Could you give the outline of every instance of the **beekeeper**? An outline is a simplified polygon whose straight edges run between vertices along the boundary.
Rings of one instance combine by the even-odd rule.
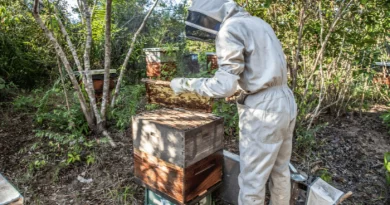
[[[171,81],[171,87],[176,94],[187,92],[194,92],[204,96],[216,98],[228,97],[234,94],[238,87],[241,93],[237,102],[239,118],[240,137],[239,141],[240,157],[240,170],[239,181],[240,191],[238,200],[240,205],[264,205],[266,181],[270,178],[271,203],[275,205],[289,204],[290,196],[290,178],[289,163],[292,150],[292,138],[296,115],[296,105],[293,94],[287,85],[287,69],[286,62],[281,44],[270,25],[259,18],[252,16],[234,2],[230,0],[193,0],[186,23],[186,33],[188,38],[203,40],[215,39],[216,52],[218,59],[219,69],[213,78],[176,78]]]

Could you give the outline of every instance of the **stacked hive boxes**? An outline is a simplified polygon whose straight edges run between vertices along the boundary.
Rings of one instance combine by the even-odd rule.
[[[198,107],[197,111],[193,111],[194,106],[189,106],[192,99],[197,99],[202,97],[191,94],[195,96],[186,96],[188,103],[175,102],[175,100],[182,100],[180,96],[173,99],[165,98],[162,95],[158,100],[162,102],[166,99],[170,100],[171,104],[181,108],[170,109],[166,108],[145,112],[133,117],[132,122],[134,153],[134,172],[136,179],[148,188],[162,194],[170,200],[177,204],[189,204],[205,196],[211,191],[217,187],[222,178],[223,160],[223,153],[222,155],[224,130],[223,125],[223,119],[206,112],[210,111],[209,107]],[[153,93],[148,92],[149,98],[155,98],[151,95],[159,95],[158,91]],[[207,99],[201,102],[207,104]],[[173,92],[170,90],[165,90],[165,92]],[[147,84],[152,84],[149,80]],[[199,110],[204,110],[204,112],[199,112]],[[166,87],[166,83],[162,83]]]

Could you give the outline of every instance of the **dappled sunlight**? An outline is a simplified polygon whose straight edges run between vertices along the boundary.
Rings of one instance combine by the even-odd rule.
[[[140,179],[143,183],[165,194],[182,203],[182,202],[190,200],[214,185],[221,180],[222,174],[222,154],[224,130],[223,125],[223,119],[214,116],[210,114],[199,113],[183,110],[160,109],[152,111],[145,112],[133,117],[133,136],[135,167],[135,176]]]

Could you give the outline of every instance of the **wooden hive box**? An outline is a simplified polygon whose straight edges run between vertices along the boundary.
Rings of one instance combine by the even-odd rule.
[[[135,150],[141,151],[182,168],[187,167],[212,154],[219,150],[223,149],[223,142],[224,134],[223,119],[212,114],[195,112],[181,109],[170,109],[164,108],[156,110],[142,113],[133,117],[132,119],[133,145]]]
[[[145,153],[136,149],[134,152],[134,173],[137,182],[152,190],[157,191],[162,193],[171,201],[181,205],[193,204],[193,202],[218,188],[222,179],[223,171],[223,157],[222,150],[214,153],[197,162],[189,167],[183,168],[168,162],[162,160],[154,156]]]
[[[169,76],[172,76],[176,71],[176,53],[178,49],[178,48],[173,47],[175,48],[146,48],[142,50],[145,52],[146,58],[147,68],[146,72],[148,77],[161,77],[165,78]]]
[[[214,53],[206,53],[207,65],[209,69],[210,67],[210,70],[218,69],[219,68],[217,55]]]
[[[142,113],[132,118],[135,176],[148,186],[159,191],[164,193],[179,203],[184,204],[189,201],[202,194],[215,185],[221,180],[222,176],[223,155],[222,154],[224,130],[223,125],[223,119],[207,113],[201,113],[178,109],[163,109]]]

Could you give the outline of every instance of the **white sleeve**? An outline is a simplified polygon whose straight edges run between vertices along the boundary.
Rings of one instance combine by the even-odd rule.
[[[182,86],[185,91],[191,92],[195,92],[203,96],[206,96],[216,98],[230,97],[235,93],[238,84],[239,76],[244,70],[245,65],[244,52],[245,49],[243,40],[239,38],[239,31],[235,31],[234,29],[224,28],[222,27],[218,34],[216,41],[216,48],[219,66],[218,70],[215,74],[213,78],[184,78],[182,82]]]

